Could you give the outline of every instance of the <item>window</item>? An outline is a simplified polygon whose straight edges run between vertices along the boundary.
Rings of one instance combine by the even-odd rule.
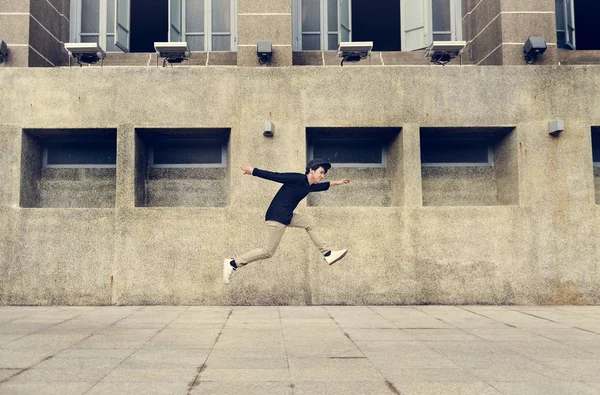
[[[431,140],[423,140],[421,147],[421,162],[423,167],[465,166],[493,166],[493,153],[490,142],[482,140],[470,139],[433,139]]]
[[[597,31],[597,21],[600,16],[600,2],[595,1],[577,0],[555,0],[556,23],[557,29],[557,42],[558,48],[584,50],[600,50],[600,40]]]
[[[116,141],[87,141],[82,139],[80,140],[70,140],[65,141],[59,140],[52,140],[48,141],[44,144],[43,157],[43,168],[104,168],[102,167],[112,168],[116,167]]]
[[[294,51],[336,51],[340,41],[373,41],[375,51],[411,51],[425,48],[434,40],[445,41],[462,39],[461,7],[460,0],[403,0],[399,1],[379,0],[293,0],[294,24]]]
[[[331,163],[333,167],[386,167],[386,162],[385,151],[383,143],[377,140],[365,140],[361,139],[351,140],[324,140],[316,139],[309,146],[309,158],[320,158]]]
[[[592,136],[591,134],[592,147],[593,165],[596,167],[600,167],[600,127],[592,127]]]
[[[236,23],[235,0],[72,0],[71,5],[71,15],[78,16],[71,19],[71,42],[97,42],[109,52],[154,52],[154,41],[187,41],[191,51],[235,51],[237,47],[235,31]]]
[[[194,167],[226,167],[226,146],[222,141],[188,138],[164,138],[166,139],[156,140],[149,144],[149,165],[153,168],[170,168],[175,167],[179,168]]]

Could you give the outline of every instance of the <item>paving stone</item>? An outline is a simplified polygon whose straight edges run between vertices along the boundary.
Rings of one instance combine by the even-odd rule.
[[[120,368],[129,369],[158,369],[163,368],[167,369],[197,367],[201,366],[205,361],[210,352],[210,349],[148,349],[144,348],[136,351],[120,364]]]
[[[401,394],[413,395],[437,395],[441,394],[448,395],[496,395],[503,394],[487,383],[478,381],[480,382],[424,382],[400,383],[392,382]]]
[[[458,329],[447,329],[441,328],[439,329],[405,329],[406,333],[413,337],[414,339],[426,341],[477,341],[482,339],[464,330]]]
[[[234,395],[262,395],[266,394],[273,395],[286,395],[297,394],[295,386],[293,388],[291,383],[283,381],[283,382],[205,382],[201,382],[189,392],[192,395],[219,395],[223,394]]]
[[[571,395],[576,394],[598,394],[597,389],[585,383],[574,381],[569,382],[491,382],[490,385],[497,389],[502,393],[508,395],[520,395],[524,394],[533,395],[560,395],[567,394]]]
[[[312,381],[300,382],[294,381],[293,394],[296,395],[312,395],[316,394],[339,395],[370,395],[393,394],[388,384],[383,381],[369,381],[365,382],[361,381],[336,381],[318,382]]]
[[[85,393],[95,384],[91,382],[54,382],[50,383],[46,382],[14,383],[10,381],[4,383],[0,383],[0,394],[15,395],[29,395],[33,394],[40,395],[54,395],[58,394],[63,395],[80,395]]]
[[[162,395],[183,394],[187,394],[189,387],[188,383],[183,380],[179,382],[171,382],[167,381],[163,382],[110,382],[102,381],[96,384],[86,395],[105,395],[124,394],[147,395]]]
[[[383,381],[382,376],[366,357],[360,358],[289,358],[289,368],[292,381]]]
[[[231,382],[239,381],[248,382],[268,382],[281,381],[290,382],[290,374],[288,369],[214,369],[209,366],[200,375],[200,381],[208,381]]]

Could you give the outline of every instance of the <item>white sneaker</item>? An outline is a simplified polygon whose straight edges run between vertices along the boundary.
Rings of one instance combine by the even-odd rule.
[[[231,277],[235,274],[236,270],[230,263],[234,260],[230,258],[226,258],[223,262],[223,280],[225,284],[229,284]]]
[[[344,249],[340,250],[331,250],[329,256],[324,256],[324,258],[329,265],[331,265],[343,258],[346,254],[348,250],[347,249]]]

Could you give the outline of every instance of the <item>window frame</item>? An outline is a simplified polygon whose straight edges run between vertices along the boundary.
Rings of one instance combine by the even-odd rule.
[[[156,140],[149,144],[148,145],[148,169],[162,169],[185,168],[227,168],[227,143],[221,140],[211,139],[194,139],[194,141],[215,143],[218,142],[221,146],[221,163],[207,163],[185,164],[154,164],[154,153],[156,142],[160,143],[160,140]],[[163,140],[161,141],[177,141],[167,139]]]
[[[424,163],[422,157],[422,147],[421,150],[421,167],[493,167],[494,165],[493,144],[487,140],[487,154],[488,162],[430,162]],[[460,141],[460,139],[434,139],[433,141]]]
[[[315,138],[310,141],[308,147],[308,152],[309,160],[314,159],[314,149],[315,143],[326,142],[326,143],[339,142],[353,143],[372,142],[380,144],[382,152],[382,161],[379,163],[362,163],[358,162],[352,163],[331,163],[332,168],[338,167],[339,168],[345,167],[362,168],[387,168],[387,154],[386,143],[379,139],[367,139],[359,138],[355,139],[349,138]]]
[[[190,51],[193,52],[237,52],[237,0],[229,0],[230,4],[230,32],[226,33],[212,33],[212,0],[204,0],[204,33],[193,32],[189,35],[194,35],[203,36],[204,44],[204,51]],[[98,43],[103,50],[112,53],[128,53],[117,46],[117,11],[118,1],[114,1],[115,10],[114,13],[114,30],[109,32],[108,29],[108,0],[99,0],[99,22]],[[70,22],[70,42],[81,42],[82,34],[87,35],[93,35],[81,32],[81,24],[82,20],[81,16],[82,10],[82,0],[71,0],[70,15],[75,16]],[[212,46],[212,36],[230,35],[230,49],[226,51],[213,51]],[[185,12],[186,10],[187,0],[182,0],[180,13],[181,21],[181,36],[184,42],[187,35],[186,16]],[[107,41],[107,36],[113,36],[116,50],[108,50]],[[169,41],[171,34],[171,11],[169,2],[169,16],[168,25],[164,28],[168,29]],[[129,7],[129,18],[131,18],[131,10]]]

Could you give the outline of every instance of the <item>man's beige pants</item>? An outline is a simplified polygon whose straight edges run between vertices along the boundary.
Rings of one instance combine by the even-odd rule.
[[[258,260],[271,258],[274,254],[286,229],[285,225],[276,221],[266,221],[267,229],[267,239],[264,247],[253,250],[233,259],[239,267]],[[322,254],[330,250],[321,236],[314,220],[310,215],[294,213],[290,224],[287,226],[305,229],[313,243],[317,246]]]

